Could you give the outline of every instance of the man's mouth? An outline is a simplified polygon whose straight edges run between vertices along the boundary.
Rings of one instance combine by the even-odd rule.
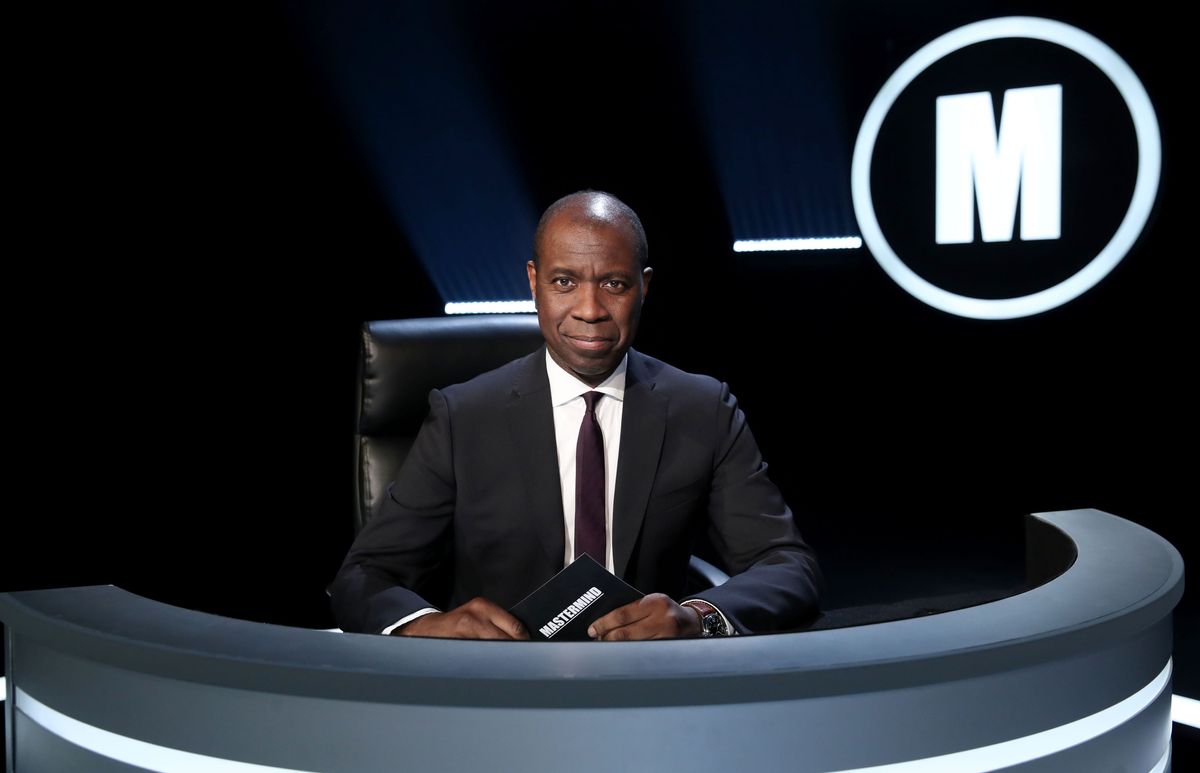
[[[584,349],[592,349],[597,350],[605,348],[611,344],[612,339],[598,336],[580,336],[564,335],[577,346]]]

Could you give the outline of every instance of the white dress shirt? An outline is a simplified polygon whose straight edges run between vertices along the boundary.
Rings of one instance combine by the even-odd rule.
[[[604,395],[596,404],[595,413],[603,437],[605,473],[605,533],[606,547],[604,565],[610,572],[614,572],[612,528],[613,505],[620,446],[627,361],[627,353],[612,374],[596,387],[590,387],[566,371],[553,360],[547,351],[546,360],[554,419],[565,532],[564,567],[574,560],[576,465],[577,440],[586,410],[583,394],[596,390]]]

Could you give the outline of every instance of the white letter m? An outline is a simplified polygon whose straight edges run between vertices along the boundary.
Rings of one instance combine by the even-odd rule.
[[[978,197],[980,226],[984,242],[1012,241],[1019,192],[1021,198],[1021,240],[1058,239],[1061,232],[1062,122],[1062,85],[1058,84],[1005,90],[998,138],[990,93],[984,92],[937,97],[936,103],[936,211],[935,234],[938,245],[974,242],[974,203]]]

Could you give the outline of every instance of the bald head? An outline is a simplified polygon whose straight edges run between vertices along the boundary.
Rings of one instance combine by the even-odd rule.
[[[648,248],[645,233],[641,222],[636,213],[626,204],[610,194],[600,191],[587,190],[576,192],[560,198],[548,207],[540,219],[535,232],[533,260],[536,266],[539,262],[547,226],[553,221],[561,221],[581,226],[619,228],[627,232],[640,268],[645,268],[648,260]]]

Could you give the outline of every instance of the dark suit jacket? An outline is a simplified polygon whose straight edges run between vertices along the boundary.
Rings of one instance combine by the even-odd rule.
[[[430,392],[430,412],[379,513],[361,531],[330,589],[337,623],[345,631],[378,632],[424,606],[448,609],[481,595],[508,609],[562,568],[565,536],[552,408],[543,349],[461,384]],[[645,593],[662,592],[679,601],[695,539],[704,529],[732,577],[727,583],[698,594],[721,609],[740,632],[760,632],[793,627],[815,611],[820,575],[814,555],[796,529],[791,512],[772,482],[747,424],[727,386],[707,376],[687,373],[630,349],[613,515],[614,573]]]

